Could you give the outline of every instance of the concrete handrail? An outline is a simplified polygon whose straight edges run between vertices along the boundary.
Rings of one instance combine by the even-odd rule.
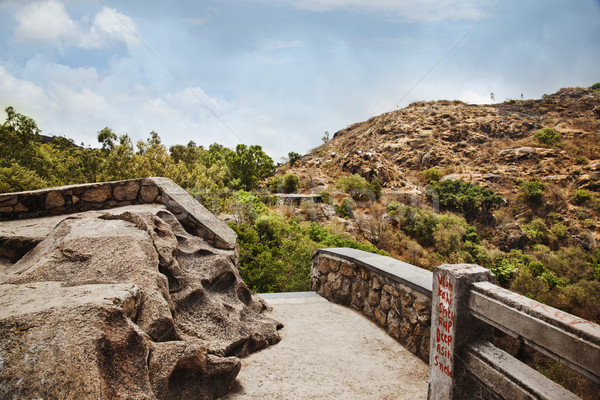
[[[472,314],[479,319],[514,337],[520,337],[528,345],[600,384],[600,326],[589,321],[577,317],[487,282],[479,282],[473,284],[468,306]]]
[[[434,269],[432,319],[430,351],[430,378],[429,399],[443,400],[492,398],[497,399],[538,399],[543,400],[574,399],[578,397],[492,344],[494,327],[522,340],[535,349],[597,382],[600,374],[600,326],[494,285],[495,277],[489,270],[476,265],[443,265]]]

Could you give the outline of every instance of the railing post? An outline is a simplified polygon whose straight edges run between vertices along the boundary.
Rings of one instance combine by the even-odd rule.
[[[465,264],[443,265],[434,269],[433,284],[430,353],[430,364],[428,400],[452,400],[461,398],[461,393],[469,389],[463,387],[465,370],[461,361],[461,352],[465,345],[477,340],[488,340],[492,338],[493,331],[489,326],[472,317],[467,307],[472,283],[483,281],[495,282],[495,277],[491,271],[478,265]]]

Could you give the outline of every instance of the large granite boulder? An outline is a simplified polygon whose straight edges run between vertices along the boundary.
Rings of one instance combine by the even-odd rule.
[[[183,226],[178,218],[164,204],[146,204],[53,217],[51,225],[40,223],[41,233],[31,229],[31,221],[23,222],[33,233],[26,235],[35,246],[13,264],[5,259],[0,267],[0,398],[123,399],[210,399],[227,393],[242,366],[238,358],[279,341],[279,323],[265,316],[266,304],[248,290],[236,270],[237,250],[216,246]],[[12,229],[19,223],[12,221]]]

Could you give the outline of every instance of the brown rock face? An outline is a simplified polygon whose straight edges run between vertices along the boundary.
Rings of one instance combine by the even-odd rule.
[[[11,271],[0,285],[0,398],[131,399],[210,399],[227,393],[241,367],[240,357],[280,341],[277,329],[281,325],[260,313],[267,307],[248,290],[237,272],[235,250],[216,249],[203,239],[187,232],[174,215],[161,206],[132,206],[66,216],[41,242],[13,265],[0,265]],[[134,187],[123,192],[125,197],[133,195]]]

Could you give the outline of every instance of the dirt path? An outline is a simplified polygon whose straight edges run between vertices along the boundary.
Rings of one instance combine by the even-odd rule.
[[[268,303],[273,307],[272,316],[286,326],[281,330],[282,342],[242,360],[242,368],[231,394],[221,398],[226,400],[241,399],[297,400],[308,399],[404,399],[409,400],[427,399],[428,366],[403,347],[367,318],[350,309],[331,303],[313,293],[304,293],[282,298],[267,298]]]

